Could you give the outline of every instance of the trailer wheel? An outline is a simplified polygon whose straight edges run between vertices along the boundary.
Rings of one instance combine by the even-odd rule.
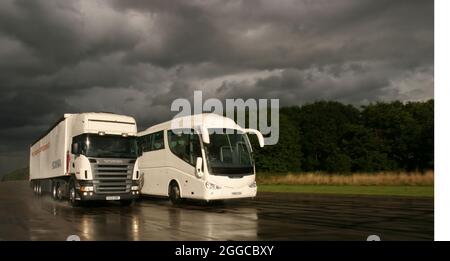
[[[177,182],[174,181],[170,183],[169,188],[169,197],[173,205],[176,205],[180,203],[181,199],[180,190],[178,185]]]
[[[76,191],[75,184],[72,180],[69,184],[69,200],[70,204],[74,207],[79,205],[79,203],[76,199]]]
[[[55,181],[53,182],[52,183],[52,197],[54,200],[58,200],[58,195],[59,183]]]
[[[40,196],[42,195],[42,187],[40,183],[40,181],[37,185],[37,195]]]
[[[62,185],[58,183],[57,190],[57,200],[62,200],[63,198],[63,190]]]

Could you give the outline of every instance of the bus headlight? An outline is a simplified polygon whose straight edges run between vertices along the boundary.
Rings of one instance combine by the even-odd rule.
[[[80,191],[85,192],[94,191],[94,187],[92,186],[81,186],[80,189]]]
[[[255,181],[248,186],[251,188],[256,188],[257,186],[257,185],[256,181]]]
[[[215,190],[217,189],[221,189],[221,187],[212,183],[208,182],[206,182],[205,185],[206,188],[209,189]]]

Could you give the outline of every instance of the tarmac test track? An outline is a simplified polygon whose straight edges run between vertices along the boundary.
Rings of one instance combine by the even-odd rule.
[[[253,200],[238,200],[210,206],[193,202],[174,207],[166,199],[143,199],[129,207],[123,207],[114,202],[90,205],[73,209],[66,201],[55,202],[49,196],[35,197],[27,182],[1,182],[0,187],[0,240],[65,240],[70,235],[77,235],[83,240],[271,240],[366,240],[367,236],[374,234],[380,236],[381,240],[433,240],[433,198],[346,196],[290,193],[261,193]]]

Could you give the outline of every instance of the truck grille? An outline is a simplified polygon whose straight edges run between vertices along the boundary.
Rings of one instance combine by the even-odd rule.
[[[130,159],[96,159],[96,163],[91,163],[93,172],[94,181],[94,189],[95,193],[102,194],[126,193],[130,192],[132,180],[133,164],[130,164]]]

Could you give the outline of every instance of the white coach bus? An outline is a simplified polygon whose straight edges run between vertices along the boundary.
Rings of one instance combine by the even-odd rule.
[[[180,199],[187,198],[209,201],[242,198],[251,198],[256,196],[257,188],[255,178],[255,166],[252,154],[252,150],[247,133],[257,134],[259,146],[264,147],[264,139],[259,131],[252,129],[245,129],[239,126],[231,119],[214,114],[200,114],[198,115],[182,117],[150,127],[144,131],[138,133],[138,144],[140,152],[139,163],[139,168],[142,174],[143,184],[141,191],[142,195],[162,196],[169,197],[173,204],[179,203]]]

